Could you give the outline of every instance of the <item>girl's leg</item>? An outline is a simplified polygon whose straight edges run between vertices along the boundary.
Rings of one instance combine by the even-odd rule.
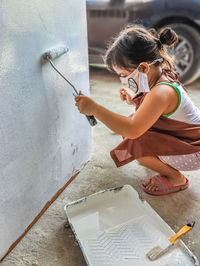
[[[186,178],[181,173],[181,172],[164,163],[157,157],[151,156],[153,157],[145,157],[138,159],[138,162],[142,165],[150,169],[159,173],[168,179],[169,182],[174,186],[185,184],[186,180]],[[151,178],[142,184],[148,189],[148,190],[153,191],[157,190],[157,187],[151,182]]]

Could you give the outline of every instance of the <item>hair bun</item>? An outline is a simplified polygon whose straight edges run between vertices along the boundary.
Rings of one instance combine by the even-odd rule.
[[[171,46],[176,44],[178,40],[178,36],[175,31],[170,28],[171,27],[167,27],[161,30],[159,36],[160,34],[159,38],[160,42],[164,45]]]

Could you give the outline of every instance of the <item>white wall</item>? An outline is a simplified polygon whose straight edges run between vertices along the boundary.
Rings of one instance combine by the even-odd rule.
[[[1,0],[0,5],[0,130],[0,258],[5,254],[11,244],[23,233],[25,229],[33,220],[44,206],[61,187],[66,183],[76,170],[81,168],[90,157],[91,151],[91,128],[85,117],[78,112],[75,106],[71,88],[48,64],[40,65],[40,57],[43,52],[58,45],[67,45],[69,52],[54,61],[60,70],[85,94],[89,94],[89,83],[88,74],[85,0]]]

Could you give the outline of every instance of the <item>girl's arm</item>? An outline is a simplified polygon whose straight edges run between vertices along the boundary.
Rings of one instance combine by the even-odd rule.
[[[168,86],[163,86],[160,90],[157,85],[156,88],[152,88],[150,92],[146,96],[143,102],[139,108],[131,119],[113,112],[98,104],[92,100],[88,97],[81,95],[76,97],[76,104],[80,112],[87,115],[93,115],[102,122],[109,128],[116,133],[128,138],[135,139],[142,135],[153,125],[164,112],[167,108],[169,106],[171,94],[169,92]]]

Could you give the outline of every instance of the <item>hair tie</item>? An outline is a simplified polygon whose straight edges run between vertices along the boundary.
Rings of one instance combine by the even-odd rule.
[[[156,41],[158,48],[162,48],[163,46],[162,41],[161,43],[160,39],[157,39]]]

